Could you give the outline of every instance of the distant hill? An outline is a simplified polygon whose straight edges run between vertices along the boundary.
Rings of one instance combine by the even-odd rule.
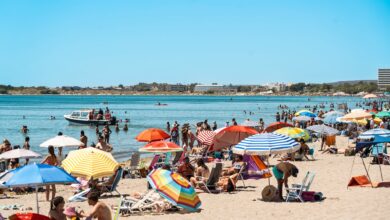
[[[358,84],[359,82],[370,83],[377,83],[377,80],[353,80],[349,81],[340,81],[328,83],[325,84],[336,85],[338,85],[346,83],[354,85],[354,84]]]

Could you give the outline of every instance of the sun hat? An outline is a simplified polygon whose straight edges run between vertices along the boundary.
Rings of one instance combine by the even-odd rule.
[[[73,217],[77,216],[76,210],[75,207],[67,207],[63,213],[68,217]]]

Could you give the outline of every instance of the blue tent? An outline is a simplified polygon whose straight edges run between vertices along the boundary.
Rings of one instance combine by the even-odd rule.
[[[64,170],[58,167],[45,164],[36,164],[34,163],[9,171],[0,177],[0,186],[9,188],[14,187],[36,187],[37,211],[39,214],[38,197],[38,192],[37,190],[39,186],[58,184],[78,183],[78,181]]]

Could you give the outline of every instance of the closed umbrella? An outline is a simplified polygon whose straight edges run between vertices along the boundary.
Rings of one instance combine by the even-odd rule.
[[[204,131],[200,131],[197,137],[197,139],[200,143],[204,145],[211,146],[213,144],[214,138],[216,134],[216,132],[208,130],[202,130]]]
[[[339,131],[338,130],[328,126],[321,124],[323,125],[315,125],[307,127],[306,129],[323,135],[334,135],[339,133]]]
[[[294,127],[293,125],[285,122],[275,122],[270,124],[265,128],[264,132],[268,132],[269,133],[281,128],[286,127]]]
[[[139,149],[139,152],[150,153],[162,153],[175,152],[179,152],[183,151],[183,148],[172,142],[162,141],[156,141],[152,142]]]
[[[79,140],[69,136],[63,135],[58,135],[54,137],[50,139],[49,139],[44,142],[40,144],[40,147],[47,147],[51,146],[56,147],[75,147],[84,146],[84,144],[80,141]]]
[[[173,204],[173,205],[181,207],[189,211],[194,211],[198,210],[201,205],[201,202],[195,190],[187,180],[179,174],[160,168],[152,171],[147,177],[148,181],[152,187],[154,189],[163,197]]]
[[[82,149],[71,151],[68,155],[66,159],[62,161],[62,167],[68,172],[74,176],[79,177],[83,177],[87,179],[94,178],[94,179],[113,175],[117,169],[119,165],[117,161],[113,157],[110,153],[94,148],[90,147]]]
[[[310,140],[310,135],[306,130],[294,127],[286,127],[279,129],[273,132],[279,134],[280,134],[296,139],[304,139],[306,142],[309,138]]]
[[[136,136],[136,140],[140,142],[148,142],[164,140],[170,138],[170,137],[171,136],[161,129],[157,128],[150,128],[143,131],[139,134]]]
[[[233,152],[237,154],[242,154],[242,155],[246,154],[253,155],[267,155],[274,154],[289,153],[297,151],[300,147],[299,143],[293,139],[287,136],[281,134],[271,133],[260,133],[262,134],[257,134],[249,137],[241,141],[240,143],[233,147]]]
[[[4,187],[12,188],[17,187],[36,187],[36,197],[37,213],[39,213],[38,196],[38,187],[41,186],[57,184],[63,184],[78,183],[78,181],[64,170],[55,166],[44,164],[33,164],[27,165],[8,172],[0,178],[0,184]]]
[[[23,159],[34,158],[38,158],[42,156],[42,155],[39,154],[30,150],[24,149],[13,149],[15,150],[8,151],[1,154],[0,155],[0,159],[12,159],[16,158]]]
[[[222,149],[224,147],[228,147],[234,145],[238,143],[242,140],[250,136],[258,133],[255,129],[243,126],[230,126],[225,128],[220,131],[215,135],[215,139],[213,149],[216,150]]]

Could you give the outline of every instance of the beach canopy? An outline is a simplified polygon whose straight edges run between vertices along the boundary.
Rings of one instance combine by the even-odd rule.
[[[202,130],[204,131],[200,131],[197,137],[197,139],[202,145],[211,146],[213,144],[214,138],[216,134],[214,131],[206,130]]]
[[[143,131],[136,136],[136,140],[140,142],[148,142],[164,140],[170,138],[170,137],[171,136],[161,129],[157,128],[150,128]]]
[[[77,139],[74,138],[69,136],[63,135],[58,135],[54,137],[50,139],[49,139],[44,142],[40,144],[40,147],[47,147],[51,146],[56,147],[75,147],[84,146],[84,143],[83,143]]]
[[[378,96],[374,94],[368,94],[364,96],[363,95],[363,99],[377,98],[378,98]]]
[[[287,136],[281,134],[271,133],[262,133],[258,134],[248,137],[232,148],[234,153],[244,155],[244,154],[253,155],[265,155],[274,154],[289,153],[297,151],[300,147],[299,143],[293,139]]]
[[[371,119],[373,116],[369,113],[363,110],[353,110],[355,111],[351,111],[351,113],[347,114],[342,117],[341,118],[342,121],[349,121],[356,120],[367,119]]]
[[[317,117],[317,115],[312,112],[308,110],[301,110],[297,112],[296,111],[295,116],[305,116],[313,118]]]
[[[183,148],[172,142],[164,141],[155,141],[150,143],[139,149],[139,152],[150,153],[162,153],[175,152],[179,152],[183,151]]]
[[[294,139],[304,139],[306,142],[309,138],[310,140],[310,135],[306,130],[294,127],[286,127],[279,129],[273,132],[275,133],[284,135],[290,137]]]
[[[195,190],[187,180],[179,174],[163,169],[159,168],[152,171],[147,177],[149,184],[163,197],[173,204],[173,205],[181,207],[189,211],[196,211],[201,206],[201,202]]]
[[[298,122],[302,121],[307,122],[305,121],[310,121],[311,119],[311,117],[305,116],[298,116],[296,117],[295,117],[291,120],[295,121],[299,121]]]
[[[119,165],[117,161],[113,157],[110,153],[94,148],[90,147],[82,149],[71,151],[68,155],[65,160],[62,161],[62,166],[65,170],[71,174],[76,177],[83,177],[87,179],[94,178],[94,179],[113,175],[117,169]]]
[[[57,184],[63,184],[78,183],[78,181],[72,176],[62,169],[55,166],[44,164],[38,164],[34,163],[9,171],[0,177],[0,181],[1,187],[13,188],[18,187],[36,187],[36,197],[37,211],[39,214],[38,195],[38,187],[41,186]]]
[[[293,125],[285,122],[275,122],[270,124],[265,128],[264,132],[268,132],[269,133],[281,128],[286,127],[293,127]]]
[[[13,150],[7,151],[1,154],[0,155],[0,159],[12,159],[16,158],[23,159],[34,158],[38,158],[43,156],[33,151],[25,149],[15,149]]]
[[[258,127],[259,125],[260,124],[256,121],[249,120],[245,120],[244,122],[240,124],[241,126],[252,127]]]
[[[382,111],[376,114],[374,115],[379,118],[390,117],[390,112],[388,111]]]
[[[323,124],[319,125],[315,125],[307,127],[306,129],[323,135],[334,135],[339,133],[339,131],[338,130],[331,127],[327,126]]]
[[[359,135],[359,138],[363,139],[367,139],[372,137],[374,138],[374,142],[390,142],[390,130],[386,129],[378,128],[374,128],[376,129],[371,129]]]
[[[237,126],[239,125],[235,126],[232,126],[226,127],[220,131],[215,135],[215,139],[213,147],[213,150],[217,150],[234,145],[238,144],[240,141],[250,136],[259,133],[255,129],[243,126]]]

